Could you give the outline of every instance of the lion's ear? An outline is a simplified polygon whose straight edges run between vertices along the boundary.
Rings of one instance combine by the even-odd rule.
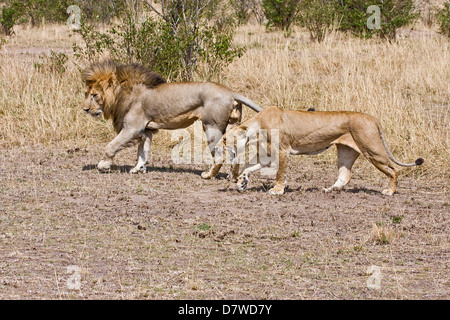
[[[118,85],[118,81],[116,75],[113,73],[112,73],[105,79],[99,82],[100,85],[104,91],[108,89],[109,88],[114,88]]]

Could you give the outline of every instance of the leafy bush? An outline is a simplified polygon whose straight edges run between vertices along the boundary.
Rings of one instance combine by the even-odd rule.
[[[129,7],[125,10],[122,22],[103,33],[95,30],[93,26],[82,23],[80,33],[85,43],[84,47],[74,46],[75,56],[91,61],[95,61],[106,52],[115,60],[127,63],[139,63],[147,66],[169,78],[185,80],[192,80],[195,74],[199,74],[205,79],[209,79],[218,75],[221,70],[235,58],[241,55],[244,49],[232,46],[232,28],[219,27],[210,23],[211,16],[206,17],[206,9],[210,1],[206,0],[170,0],[165,2],[161,12],[151,7],[158,15],[160,19],[149,17],[142,22],[135,8]]]
[[[444,8],[439,11],[437,15],[437,19],[440,27],[439,32],[449,37],[450,37],[450,2],[446,2],[444,5]]]
[[[303,0],[300,6],[299,10],[298,19],[301,25],[309,31],[311,40],[320,42],[323,41],[326,35],[330,30],[335,22],[336,14],[336,8],[335,1],[331,0]]]
[[[74,57],[75,57],[81,60],[86,60],[90,62],[93,62],[99,59],[107,47],[111,45],[112,41],[111,37],[107,34],[96,31],[94,25],[89,25],[82,21],[80,30],[73,30],[80,34],[84,42],[84,46],[82,47],[78,46],[75,42],[73,45]]]
[[[6,0],[2,9],[1,20],[0,22],[3,33],[7,35],[11,34],[13,26],[17,23],[28,22],[33,26],[38,26],[42,21],[51,22],[64,22],[68,19],[67,12],[67,8],[71,5],[75,5],[79,6],[86,21],[92,21],[105,23],[109,23],[113,17],[120,17],[125,7],[127,2],[136,6],[140,3],[142,7],[141,0],[123,0],[101,1],[79,0]]]
[[[252,16],[254,17],[259,24],[262,24],[265,19],[265,16],[261,4],[261,0],[230,0],[231,5],[235,12],[236,17],[239,24],[243,24],[247,23]]]
[[[267,26],[268,28],[273,27],[279,28],[284,31],[287,32],[291,26],[295,21],[300,8],[300,4],[301,0],[262,0],[262,7],[267,19],[268,19]]]
[[[236,17],[239,24],[244,24],[248,22],[250,18],[251,14],[252,1],[248,0],[230,0],[230,2],[232,6],[235,11]]]
[[[396,38],[397,29],[413,22],[419,17],[418,13],[414,12],[414,0],[340,0],[337,4],[337,12],[340,18],[340,30],[349,31],[360,37],[366,38],[376,34],[384,39],[393,40]],[[380,29],[375,28],[369,29],[366,23],[373,13],[367,13],[367,8],[372,5],[380,7]]]
[[[115,0],[103,1],[81,0],[71,0],[67,5],[78,5],[81,10],[85,20],[91,22],[110,23],[113,17],[122,17],[123,10],[126,10],[127,4],[127,0]],[[137,8],[142,9],[141,0],[128,0],[128,4]]]
[[[22,16],[24,11],[24,7],[22,3],[18,1],[13,1],[13,2],[6,4],[2,9],[0,21],[2,33],[8,36],[13,34],[13,27],[21,16]]]
[[[367,21],[371,14],[367,13],[367,8],[371,5],[376,1],[364,0],[341,0],[336,6],[336,13],[339,17],[339,29],[342,31],[346,31],[350,32],[354,35],[363,38],[368,38],[372,37],[374,29],[369,29],[367,26]]]

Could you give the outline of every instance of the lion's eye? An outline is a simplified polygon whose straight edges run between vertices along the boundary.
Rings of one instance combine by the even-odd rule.
[[[97,95],[98,94],[93,94],[90,96],[94,99],[96,99]]]

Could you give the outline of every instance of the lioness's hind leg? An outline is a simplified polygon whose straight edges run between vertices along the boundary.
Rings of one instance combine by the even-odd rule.
[[[379,170],[388,176],[389,180],[389,187],[381,192],[385,195],[392,195],[396,192],[397,186],[397,179],[398,173],[392,164],[382,140],[379,129],[375,122],[367,124],[364,129],[358,130],[353,134],[353,138],[364,156]],[[370,140],[370,144],[364,143]]]
[[[364,156],[379,170],[389,177],[389,187],[381,192],[385,195],[392,195],[396,192],[397,186],[397,182],[398,172],[393,166],[384,148],[381,144],[381,141],[378,135],[380,142],[375,145],[377,146],[370,149],[368,148],[360,147],[360,148]]]
[[[288,152],[283,150],[282,152],[281,149],[279,153],[278,166],[278,170],[276,176],[276,183],[274,187],[268,191],[270,195],[283,195],[284,193],[285,186],[286,182],[286,174],[288,163]]]
[[[378,169],[389,177],[389,186],[388,188],[383,190],[382,194],[391,196],[392,195],[396,192],[397,186],[397,181],[398,173],[396,169],[390,164],[385,164],[373,161],[371,161],[375,166]]]
[[[354,163],[360,154],[360,153],[353,149],[345,145],[337,144],[338,164],[338,170],[339,174],[337,180],[332,187],[322,189],[326,192],[329,192],[333,190],[338,190],[342,189],[346,185],[347,185],[350,180],[351,176],[351,169]]]

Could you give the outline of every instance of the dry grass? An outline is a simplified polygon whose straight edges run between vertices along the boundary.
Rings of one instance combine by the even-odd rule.
[[[380,222],[379,224],[373,223],[372,232],[372,237],[374,241],[378,244],[388,244],[392,243],[393,240],[399,236],[395,229],[393,227],[384,225]]]
[[[219,81],[248,96],[262,106],[277,105],[292,109],[305,109],[313,107],[319,110],[352,110],[370,113],[380,119],[393,153],[402,160],[409,161],[421,156],[427,160],[421,172],[448,178],[450,91],[449,40],[436,34],[413,35],[394,44],[373,40],[362,40],[337,33],[333,34],[323,43],[311,43],[306,33],[296,29],[288,39],[280,33],[267,33],[263,27],[250,25],[239,28],[236,39],[237,43],[249,46],[246,54],[229,66]],[[71,37],[65,26],[48,25],[40,29],[20,28],[0,52],[0,145],[20,145],[55,144],[84,146],[98,140],[107,141],[113,135],[109,123],[94,121],[80,112],[79,105],[83,98],[78,68],[70,57],[67,70],[62,74],[39,70],[33,64],[43,59],[38,56],[50,50],[62,51],[70,54],[71,43],[80,41],[77,34]],[[162,134],[155,144],[164,145],[168,135]]]

